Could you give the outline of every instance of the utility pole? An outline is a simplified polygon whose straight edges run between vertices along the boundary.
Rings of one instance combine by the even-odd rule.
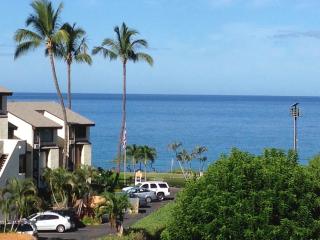
[[[291,114],[291,115],[293,118],[293,150],[296,151],[297,151],[297,120],[300,115],[300,113],[298,105],[300,103],[296,103],[292,105],[290,110]]]

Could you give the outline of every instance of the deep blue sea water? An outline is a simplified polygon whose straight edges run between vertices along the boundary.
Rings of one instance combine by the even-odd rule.
[[[127,99],[127,132],[128,144],[145,144],[156,148],[158,153],[155,165],[157,171],[168,171],[170,167],[172,154],[167,150],[167,145],[175,141],[181,141],[190,152],[195,145],[204,145],[208,147],[208,156],[209,162],[215,161],[221,153],[228,153],[233,146],[256,154],[261,153],[265,147],[274,147],[286,150],[292,147],[293,139],[292,120],[289,109],[293,103],[299,102],[302,115],[298,121],[298,149],[301,163],[306,164],[311,157],[320,152],[320,97],[291,97],[257,96],[207,96],[185,95],[129,95]],[[121,117],[121,95],[105,94],[73,94],[73,109],[95,122],[96,126],[91,129],[91,139],[93,146],[93,165],[111,169],[115,165],[112,160],[116,154]],[[57,101],[56,94],[30,93],[16,93],[11,97],[11,101]],[[177,162],[174,167],[178,168]]]

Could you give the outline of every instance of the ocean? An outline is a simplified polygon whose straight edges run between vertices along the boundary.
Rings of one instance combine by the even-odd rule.
[[[299,161],[303,164],[307,164],[309,159],[320,152],[320,97],[244,96],[217,96],[195,95],[158,95],[128,94],[127,99],[127,144],[140,144],[155,147],[157,151],[157,158],[154,165],[156,171],[169,171],[173,154],[168,149],[167,145],[177,140],[182,142],[184,148],[190,151],[197,145],[207,146],[208,150],[207,154],[208,160],[206,166],[219,158],[222,153],[228,154],[233,147],[256,154],[261,153],[264,148],[280,148],[286,151],[293,146],[293,122],[290,112],[290,106],[294,103],[299,102],[301,116],[298,120],[298,145]],[[93,147],[93,166],[110,169],[115,166],[114,159],[116,155],[121,121],[121,95],[113,94],[73,94],[73,110],[94,121],[96,126],[91,129],[91,140]],[[15,93],[9,101],[57,101],[56,94],[32,93]],[[197,169],[199,165],[196,160],[192,166]],[[179,168],[178,163],[175,162],[173,168]]]

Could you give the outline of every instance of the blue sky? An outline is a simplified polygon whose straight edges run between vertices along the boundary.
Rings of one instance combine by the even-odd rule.
[[[61,21],[75,22],[87,31],[90,48],[99,45],[104,38],[114,36],[113,27],[124,22],[129,26],[138,30],[143,38],[147,39],[150,45],[148,52],[154,57],[155,65],[151,67],[144,63],[128,64],[128,93],[197,94],[280,95],[304,95],[320,96],[320,0],[107,0],[64,0],[64,9]],[[24,22],[31,10],[28,0],[11,0],[1,2],[0,29],[0,84],[16,92],[55,92],[51,76],[49,60],[45,58],[41,49],[13,61],[14,46],[13,35],[16,29],[25,27]],[[93,66],[73,65],[73,92],[121,93],[121,63],[107,61],[100,56],[94,56]],[[63,62],[59,62],[57,68],[62,89],[66,90],[66,68]],[[61,1],[53,1],[56,6]]]

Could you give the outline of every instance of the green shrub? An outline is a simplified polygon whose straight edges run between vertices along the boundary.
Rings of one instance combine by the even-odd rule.
[[[152,213],[148,216],[140,220],[131,226],[130,230],[133,231],[143,231],[148,238],[151,239],[160,239],[160,235],[162,231],[166,228],[170,218],[171,218],[171,212],[175,205],[173,201],[160,208],[156,211]]]
[[[262,155],[257,156],[234,149],[229,156],[223,156],[216,162],[210,166],[206,174],[201,179],[188,182],[185,189],[180,193],[176,201],[176,206],[172,211],[172,217],[162,235],[163,239],[185,240],[192,239],[216,239],[245,240],[256,239],[267,240],[271,239],[282,240],[320,239],[320,203],[318,181],[315,174],[298,164],[296,155],[293,151],[286,154],[282,151],[273,149],[266,150]]]
[[[86,225],[96,225],[101,224],[101,220],[99,218],[95,218],[90,216],[84,216],[82,220],[82,222]]]

